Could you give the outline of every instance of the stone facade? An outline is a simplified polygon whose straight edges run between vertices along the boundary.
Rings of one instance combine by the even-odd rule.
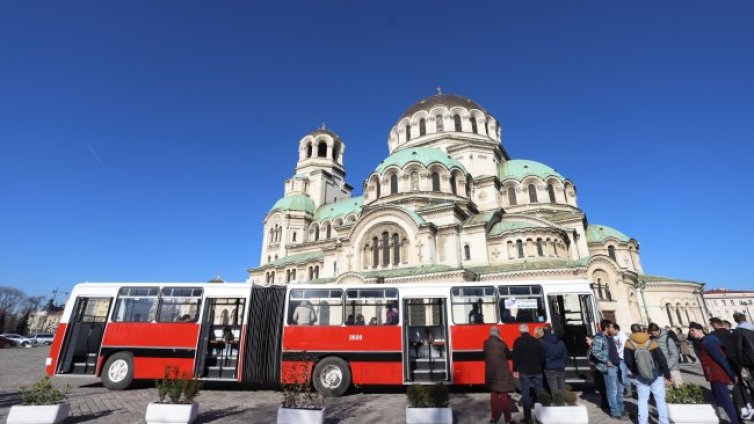
[[[727,320],[732,323],[735,328],[735,323],[732,316],[736,312],[745,313],[748,322],[754,322],[754,291],[716,289],[703,292],[707,308],[711,317],[717,317],[723,320]]]
[[[344,143],[337,134],[322,127],[300,139],[295,174],[284,183],[285,197],[277,201],[265,218],[260,266],[249,270],[249,283],[274,284],[309,281],[325,283],[359,282],[476,281],[530,280],[543,281],[580,277],[591,280],[603,315],[615,319],[623,326],[652,319],[665,326],[667,318],[652,309],[666,300],[689,308],[700,307],[696,294],[704,285],[643,275],[638,241],[612,228],[588,222],[586,213],[579,208],[576,184],[550,167],[534,161],[511,158],[503,146],[500,123],[479,104],[459,96],[440,94],[423,99],[407,109],[388,134],[388,155],[362,183],[363,196],[351,197],[352,187],[345,182]]]

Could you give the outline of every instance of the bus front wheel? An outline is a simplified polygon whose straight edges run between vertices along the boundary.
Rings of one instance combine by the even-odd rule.
[[[134,371],[133,358],[131,354],[127,352],[119,352],[112,355],[106,362],[101,375],[103,385],[108,389],[113,390],[124,390],[130,385],[133,380]]]
[[[351,373],[348,363],[342,359],[337,357],[328,357],[319,361],[315,367],[312,378],[315,389],[324,396],[329,397],[335,397],[343,395],[348,389],[351,383]]]

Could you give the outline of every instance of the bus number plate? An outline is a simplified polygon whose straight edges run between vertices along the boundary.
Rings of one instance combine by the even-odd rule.
[[[359,341],[363,340],[363,335],[361,334],[349,334],[348,339],[350,341]]]

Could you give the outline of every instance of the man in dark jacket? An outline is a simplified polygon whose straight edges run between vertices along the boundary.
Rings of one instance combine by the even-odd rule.
[[[532,402],[530,391],[533,388],[535,392],[535,399],[541,393],[543,386],[543,375],[545,358],[544,349],[541,343],[529,334],[529,329],[527,324],[520,324],[519,329],[521,336],[515,340],[513,348],[513,364],[514,376],[520,379],[522,394],[522,400],[524,415],[523,423],[531,423],[531,410]]]
[[[544,349],[545,357],[545,368],[544,372],[551,395],[558,391],[564,394],[566,390],[565,379],[565,368],[568,358],[568,353],[564,342],[556,335],[552,333],[552,328],[548,325],[544,327],[544,335],[541,341]]]
[[[648,404],[650,392],[654,397],[660,424],[668,424],[667,407],[665,400],[665,384],[671,381],[671,376],[666,359],[658,342],[650,339],[649,334],[643,332],[640,325],[634,323],[630,328],[632,333],[625,345],[624,352],[624,359],[627,367],[636,378],[637,383],[638,407],[638,424],[648,424]],[[652,363],[651,377],[641,375],[638,355],[646,355],[647,349],[651,355]],[[637,353],[640,349],[642,352]]]
[[[715,399],[718,406],[722,406],[725,410],[731,424],[738,424],[739,420],[728,389],[728,384],[732,383],[737,384],[737,377],[724,352],[724,344],[715,332],[705,336],[703,330],[703,325],[692,321],[689,325],[689,333],[690,337],[701,341],[698,346],[698,354],[704,373],[706,379],[710,384]]]
[[[511,422],[511,411],[509,397],[509,393],[515,391],[515,385],[513,376],[509,367],[509,361],[512,356],[507,344],[499,337],[499,328],[494,326],[490,328],[490,336],[484,343],[485,367],[485,384],[491,391],[490,405],[491,411],[491,415],[490,424],[497,423],[502,413],[505,418],[505,423]]]

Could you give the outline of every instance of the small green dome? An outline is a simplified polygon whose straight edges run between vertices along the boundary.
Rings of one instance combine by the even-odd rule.
[[[308,196],[297,194],[288,196],[287,196],[278,200],[271,209],[270,212],[277,211],[301,211],[313,214],[315,209],[314,203]]]
[[[621,232],[613,228],[601,225],[595,224],[589,224],[587,227],[587,243],[600,243],[604,242],[607,238],[614,238],[622,242],[626,242],[630,241],[630,238]]]
[[[335,202],[322,205],[318,208],[314,214],[316,220],[321,221],[328,219],[333,220],[336,218],[345,216],[351,213],[355,213],[356,215],[360,215],[363,208],[363,196],[359,196],[355,197],[342,199]]]
[[[407,164],[411,162],[418,162],[427,167],[433,163],[440,163],[449,169],[453,168],[457,168],[466,173],[466,170],[460,162],[441,150],[433,148],[421,147],[414,147],[399,150],[389,156],[382,161],[375,170],[375,172],[381,173],[387,168],[391,166],[396,166],[402,168]]]
[[[520,181],[529,176],[536,176],[545,179],[552,176],[562,180],[565,178],[552,168],[542,163],[529,160],[516,159],[503,162],[500,167],[500,180],[514,179]]]

